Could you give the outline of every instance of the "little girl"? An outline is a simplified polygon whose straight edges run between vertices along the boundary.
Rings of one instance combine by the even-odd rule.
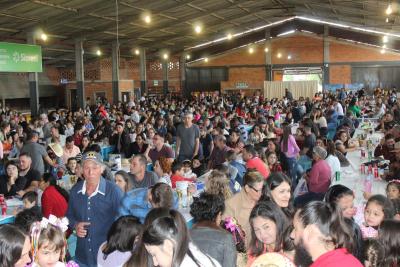
[[[33,262],[27,266],[30,267],[79,267],[79,265],[71,261],[67,263],[64,263],[67,247],[67,243],[65,237],[65,232],[68,228],[68,222],[67,218],[59,219],[54,215],[50,215],[48,219],[44,217],[41,222],[37,222],[33,224],[31,232],[32,256]]]
[[[382,195],[372,195],[368,200],[365,207],[364,213],[364,217],[365,221],[360,226],[361,231],[364,239],[369,238],[376,238],[378,233],[378,229],[382,221],[386,219],[392,219],[394,216],[394,208],[392,202],[386,197]]]
[[[400,197],[400,180],[392,180],[387,184],[386,191],[387,197],[392,200],[399,199]]]
[[[221,225],[220,226],[232,234],[232,236],[235,242],[237,253],[238,251],[237,260],[237,267],[242,267],[246,266],[247,261],[247,257],[245,243],[245,234],[243,230],[239,224],[237,222],[235,218],[231,217],[228,217],[224,219],[226,220],[221,221]]]

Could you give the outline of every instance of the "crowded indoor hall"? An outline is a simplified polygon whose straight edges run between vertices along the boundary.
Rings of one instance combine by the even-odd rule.
[[[400,267],[400,90],[400,4],[396,1],[362,0],[347,1],[331,0],[147,0],[54,0],[44,1],[10,0],[0,3],[0,267],[369,267]]]

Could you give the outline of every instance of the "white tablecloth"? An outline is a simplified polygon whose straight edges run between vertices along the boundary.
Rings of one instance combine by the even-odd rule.
[[[355,194],[355,205],[359,205],[365,202],[365,199],[363,198],[364,186],[364,181],[368,174],[361,174],[360,169],[361,164],[369,160],[365,158],[361,158],[361,153],[359,148],[357,150],[347,153],[347,158],[351,164],[349,167],[341,168],[341,177],[339,181],[333,181],[331,185],[337,184],[341,184],[353,190]],[[374,179],[372,182],[372,194],[381,194],[386,196],[386,188],[387,182],[382,180],[378,180]],[[368,134],[367,140],[371,139],[375,141],[380,139],[384,137],[383,133],[379,132],[374,132],[372,135]],[[358,128],[353,136],[356,137],[360,133],[364,133],[364,131]]]

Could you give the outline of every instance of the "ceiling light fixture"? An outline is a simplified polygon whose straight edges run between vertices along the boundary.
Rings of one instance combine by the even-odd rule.
[[[279,52],[277,55],[278,58],[281,58],[282,56],[281,52],[280,54]]]
[[[389,4],[385,12],[387,15],[393,14],[391,13],[393,12],[391,4]]]
[[[101,50],[99,48],[96,52],[97,57],[98,56],[101,56],[102,54]]]
[[[163,59],[165,59],[165,60],[169,58],[167,57],[169,57],[167,53],[164,53],[163,55]]]
[[[146,15],[144,18],[144,20],[147,24],[151,23],[151,19],[150,15]]]
[[[249,51],[250,54],[253,54],[254,52],[254,48],[250,47],[248,51]]]
[[[206,58],[208,57],[204,58],[204,60],[207,64],[208,61],[208,58]]]
[[[381,54],[385,54],[386,51],[383,47],[380,51]]]
[[[192,57],[189,55],[190,54],[186,55],[186,59],[188,60]]]
[[[227,39],[230,40],[231,40],[233,36],[232,35],[230,32],[227,36]]]
[[[42,33],[40,37],[43,41],[46,41],[48,38],[48,36],[44,33]]]
[[[283,36],[291,34],[295,32],[295,30],[289,30],[291,31],[284,32],[277,35],[277,37]]]
[[[288,60],[291,60],[292,58],[291,54],[290,56],[289,54],[287,57]]]
[[[195,32],[198,34],[200,34],[202,31],[202,27],[200,25],[196,25],[194,28]]]
[[[386,34],[385,37],[384,35],[382,39],[383,43],[387,43],[388,41],[388,37]]]
[[[134,53],[137,55],[141,54],[140,53],[139,49],[135,49]]]

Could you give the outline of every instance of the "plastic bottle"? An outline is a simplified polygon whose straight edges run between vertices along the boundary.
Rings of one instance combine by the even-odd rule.
[[[366,177],[366,179],[364,181],[364,191],[368,193],[371,193],[372,191],[372,182],[373,178],[372,174],[368,174]]]

